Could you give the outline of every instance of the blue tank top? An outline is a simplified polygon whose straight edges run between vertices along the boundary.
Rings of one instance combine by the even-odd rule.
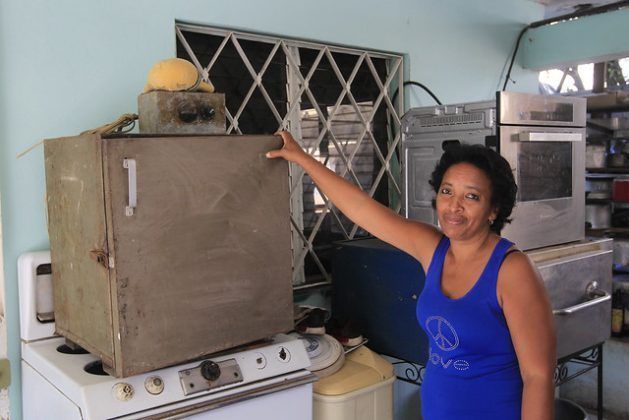
[[[467,419],[498,420],[521,419],[522,380],[516,355],[504,314],[498,302],[496,290],[498,272],[507,251],[513,244],[504,238],[500,239],[480,277],[467,294],[457,299],[451,299],[444,295],[441,288],[443,264],[451,242],[444,236],[438,245],[426,274],[425,286],[419,298],[416,311],[418,320],[428,337],[429,347],[429,356],[421,389],[422,412],[424,420],[463,420]]]

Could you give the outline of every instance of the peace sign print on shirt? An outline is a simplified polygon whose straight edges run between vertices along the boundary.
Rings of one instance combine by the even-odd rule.
[[[432,316],[427,318],[425,323],[426,329],[438,347],[444,351],[451,351],[457,348],[459,344],[459,338],[454,328],[445,318],[438,316]]]

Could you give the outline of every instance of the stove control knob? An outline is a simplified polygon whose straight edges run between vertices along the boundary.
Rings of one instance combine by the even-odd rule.
[[[256,363],[256,367],[260,370],[265,368],[267,364],[267,360],[263,353],[256,353],[256,360],[255,358]]]
[[[291,355],[287,348],[281,346],[277,354],[277,358],[280,362],[284,363],[288,363],[290,361],[291,357]]]
[[[162,379],[158,376],[151,376],[146,379],[144,383],[145,384],[145,388],[149,393],[153,395],[157,395],[164,391],[164,383]]]
[[[221,372],[220,368],[218,364],[212,361],[205,361],[200,365],[201,374],[205,379],[209,381],[213,381],[217,380],[220,376]]]
[[[196,120],[198,116],[196,108],[191,104],[186,102],[182,102],[184,103],[180,104],[177,110],[179,119],[185,123],[191,123]]]
[[[132,385],[125,383],[120,382],[114,385],[112,389],[113,394],[115,398],[121,401],[128,401],[132,398],[134,394],[134,390]]]
[[[212,106],[205,104],[200,106],[199,111],[199,112],[201,119],[206,120],[208,121],[213,119],[215,115],[215,110]]]

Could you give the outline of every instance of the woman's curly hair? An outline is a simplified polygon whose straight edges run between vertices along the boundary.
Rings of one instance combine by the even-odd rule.
[[[517,188],[511,167],[507,161],[496,151],[480,144],[467,144],[463,143],[447,147],[444,152],[431,175],[430,184],[436,193],[438,193],[444,174],[452,165],[460,163],[469,163],[483,171],[491,182],[491,207],[497,209],[497,216],[490,228],[494,232],[499,234],[505,224],[511,222],[510,216],[516,200]]]

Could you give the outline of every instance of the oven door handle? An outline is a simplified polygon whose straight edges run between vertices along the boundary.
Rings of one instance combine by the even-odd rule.
[[[568,315],[609,300],[611,299],[611,295],[605,291],[601,291],[602,296],[596,298],[576,305],[561,309],[553,310],[553,315]]]
[[[545,142],[579,142],[583,140],[583,133],[547,132],[543,132],[523,131],[519,133],[519,140],[521,141],[538,142],[536,141]]]

